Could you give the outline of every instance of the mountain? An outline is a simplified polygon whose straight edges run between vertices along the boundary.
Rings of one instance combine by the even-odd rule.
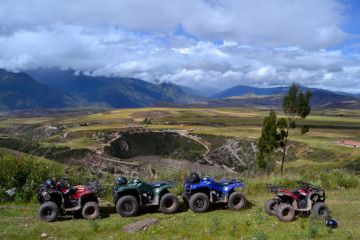
[[[212,96],[213,99],[206,102],[205,105],[213,107],[238,106],[254,106],[277,107],[277,108],[281,107],[283,96],[288,92],[288,87],[260,88],[240,85],[225,90]],[[313,88],[309,88],[301,86],[302,91],[309,91],[312,93],[311,106],[315,108],[360,108],[360,98],[348,93],[338,92],[334,92],[322,89]]]
[[[50,69],[39,69],[26,72],[38,81],[55,88],[60,89],[70,94],[84,99],[90,102],[103,103],[115,108],[141,107],[152,106],[157,103],[162,102],[169,102],[183,104],[191,103],[199,100],[200,98],[185,91],[182,87],[169,83],[155,84],[138,79],[131,78],[111,77],[103,77],[89,76],[81,73],[79,74],[72,70],[62,71],[58,69],[48,68]]]
[[[248,94],[252,94],[261,96],[264,95],[284,94],[288,91],[288,87],[284,87],[266,88],[260,88],[247,86],[241,85],[237,85],[237,86],[229,88],[214,95],[210,98],[224,98],[236,96],[242,96]]]
[[[62,108],[67,106],[72,103],[73,99],[62,92],[53,89],[43,84],[38,82],[31,78],[28,74],[24,73],[14,73],[10,72],[0,69],[0,110],[14,110],[18,109],[39,108]]]
[[[97,106],[119,108],[127,108],[157,106],[168,106],[227,107],[244,106],[281,107],[283,96],[287,93],[288,87],[260,88],[245,86],[236,86],[216,94],[210,99],[198,96],[200,92],[191,88],[170,83],[156,84],[141,80],[132,78],[92,76],[70,70],[62,70],[51,68],[45,68],[19,73],[12,73],[0,69],[0,110],[6,110],[44,108],[57,108],[87,106]],[[312,91],[311,105],[315,108],[360,108],[360,98],[350,94],[325,90],[321,89],[300,87],[304,90]]]

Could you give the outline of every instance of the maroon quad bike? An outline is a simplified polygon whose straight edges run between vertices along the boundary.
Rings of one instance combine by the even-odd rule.
[[[96,186],[99,187],[99,185],[87,186],[80,185],[76,186],[70,186],[66,180],[52,181],[54,180],[48,179],[45,184],[43,184],[39,187],[38,194],[38,200],[40,204],[39,211],[39,215],[41,219],[45,221],[50,222],[56,221],[59,215],[73,214],[77,216],[81,216],[86,219],[91,220],[96,219],[99,215],[99,210]]]
[[[308,216],[311,214],[316,218],[321,219],[325,219],[329,218],[329,210],[325,203],[325,191],[310,184],[305,182],[299,182],[300,185],[298,189],[294,190],[281,189],[275,186],[271,185],[268,186],[270,192],[276,194],[275,198],[265,201],[265,211],[270,215],[276,215],[280,220],[285,221],[291,221],[295,219],[295,215],[298,214],[304,216]]]

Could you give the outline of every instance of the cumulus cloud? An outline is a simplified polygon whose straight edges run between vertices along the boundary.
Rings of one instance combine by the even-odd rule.
[[[285,0],[255,0],[249,1],[227,0],[218,1],[212,0],[119,0],[80,0],[76,1],[70,0],[55,1],[39,0],[20,0],[15,2],[11,0],[2,0],[0,7],[0,16],[1,28],[0,32],[10,34],[21,29],[35,29],[39,27],[51,28],[54,24],[79,25],[90,27],[102,27],[113,26],[127,29],[158,32],[173,32],[176,27],[181,25],[185,31],[199,38],[207,40],[221,39],[243,43],[259,44],[268,46],[295,45],[306,47],[327,47],[336,45],[350,36],[340,28],[344,21],[343,14],[347,6],[337,0],[295,0],[291,1]]]
[[[51,67],[72,68],[90,75],[101,76],[123,76],[139,78],[150,81],[169,81],[180,84],[195,87],[223,89],[238,84],[265,86],[273,86],[286,85],[294,81],[311,86],[354,91],[360,91],[360,71],[359,64],[360,56],[354,51],[344,51],[340,44],[353,36],[343,30],[348,7],[343,1],[331,0],[272,0],[240,0],[119,0],[66,0],[58,1],[36,0],[2,0],[0,4],[0,68],[11,70],[23,70],[41,67]]]

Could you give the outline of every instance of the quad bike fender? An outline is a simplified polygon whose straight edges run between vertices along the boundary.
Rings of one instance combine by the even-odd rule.
[[[43,202],[51,201],[53,202],[60,207],[61,206],[62,206],[64,202],[63,202],[64,200],[61,192],[57,191],[49,191],[51,192],[46,192],[40,193],[38,197],[40,204],[45,203]]]
[[[321,196],[319,192],[313,192],[308,195],[306,201],[307,199],[307,207],[304,209],[299,209],[297,205],[297,203],[295,209],[301,211],[311,211],[312,208],[315,203],[320,202],[324,202],[325,200],[325,193],[322,195]]]
[[[75,193],[73,195],[72,193],[72,198],[77,199],[85,197],[83,196],[96,195],[96,191],[90,189],[82,188],[75,188],[77,189]]]
[[[286,190],[279,190],[276,195],[281,198],[285,197],[289,197],[295,200],[297,199],[297,197],[293,192]]]
[[[140,205],[142,205],[141,196],[140,192],[137,189],[129,187],[124,187],[119,191],[114,194],[114,203],[116,204],[119,199],[124,196],[129,195],[134,196],[138,201]]]
[[[163,185],[159,187],[154,189],[153,191],[154,195],[153,205],[159,205],[160,203],[161,198],[164,194],[170,192],[167,190],[174,187],[174,185],[170,185],[166,184],[168,185]]]
[[[191,199],[190,198],[193,194],[201,192],[206,194],[209,198],[210,202],[213,202],[213,197],[211,193],[211,190],[207,185],[203,184],[198,184],[196,185],[192,185],[192,188],[185,192],[183,196],[183,198],[185,198],[187,202]]]
[[[86,202],[93,201],[97,203],[98,203],[98,199],[96,195],[96,192],[94,191],[87,191],[89,192],[85,192],[81,195],[80,200],[81,205],[83,206]]]
[[[234,183],[227,185],[222,188],[222,192],[226,195],[230,195],[231,193],[237,189],[242,189],[246,186],[241,182],[238,182]]]
[[[164,191],[168,192],[168,189],[170,189],[174,187],[173,185],[164,185],[160,187],[154,189],[153,192],[155,196],[160,196]]]
[[[285,194],[279,193],[278,192],[274,199],[274,201],[278,203],[278,204],[282,203],[286,203],[293,206],[293,207],[297,208],[297,205],[296,200],[292,194],[284,193]]]

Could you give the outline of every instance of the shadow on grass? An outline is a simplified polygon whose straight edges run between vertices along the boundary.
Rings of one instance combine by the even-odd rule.
[[[111,214],[113,214],[117,213],[115,207],[116,206],[112,206],[113,205],[109,206],[104,206],[100,207],[100,217],[103,218],[109,218]]]
[[[100,214],[101,218],[109,218],[111,214],[117,214],[115,207],[116,206],[105,206],[101,207],[101,212]],[[150,206],[141,208],[140,209],[138,213],[137,216],[139,216],[151,213],[161,213],[158,206]],[[210,205],[210,207],[208,211],[225,210],[230,210],[227,205],[228,204],[220,203],[215,203]],[[175,214],[186,212],[189,210],[189,206],[185,203],[180,201],[180,205],[178,210]],[[245,205],[240,211],[244,209],[250,209],[257,205],[253,202],[248,200]]]
[[[256,206],[258,205],[253,201],[247,200],[246,204],[243,209],[251,209]]]
[[[214,203],[212,204],[211,204],[209,209],[208,211],[224,210],[231,211],[233,210],[229,209],[228,205],[225,203]],[[241,211],[245,209],[251,209],[256,206],[257,206],[254,202],[247,200],[246,205],[242,208],[239,210],[237,211]]]
[[[117,214],[115,206],[102,206],[100,209],[100,217],[103,218],[108,218],[113,214]],[[151,213],[161,213],[158,206],[146,206],[148,207],[144,207],[140,208],[138,214],[135,216],[139,216]],[[175,214],[184,212],[188,211],[188,208],[185,203],[181,202],[178,210]]]

